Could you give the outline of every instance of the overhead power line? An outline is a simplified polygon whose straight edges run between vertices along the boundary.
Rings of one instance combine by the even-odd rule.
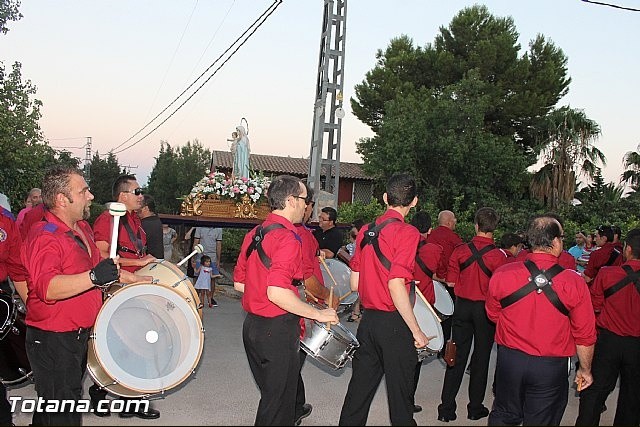
[[[157,129],[176,113],[224,66],[264,23],[281,4],[283,0],[275,0],[238,38],[197,78],[166,107],[144,126],[128,139],[111,150],[114,154],[118,154],[136,145],[143,140]],[[118,149],[141,133],[145,129],[148,127],[174,104],[190,89],[216,64],[229,52],[231,51],[228,56],[201,85],[196,88],[193,93],[162,121],[151,130],[133,143],[119,150]],[[233,49],[236,44],[238,45]]]
[[[589,0],[580,0],[587,3],[597,4],[596,5],[606,6],[619,9],[637,12],[640,12],[640,9],[622,6],[614,4]]]

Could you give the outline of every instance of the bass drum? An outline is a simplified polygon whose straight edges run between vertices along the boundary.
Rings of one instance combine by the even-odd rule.
[[[109,295],[99,313],[89,342],[88,359],[88,370],[95,383],[115,395],[132,398],[161,394],[185,381],[195,370],[202,352],[204,340],[204,330],[201,319],[191,301],[173,288],[145,282],[127,285]]]
[[[32,377],[32,371],[27,357],[25,345],[26,330],[25,315],[26,311],[24,305],[19,297],[0,290],[0,381],[5,385],[12,385],[19,384]]]
[[[321,267],[324,284],[327,288],[334,286],[334,294],[338,296],[341,306],[349,307],[357,301],[359,293],[351,291],[350,283],[351,269],[344,263],[335,259],[326,259],[325,263],[328,268]],[[332,280],[331,276],[335,279],[336,283]],[[330,272],[327,271],[327,268]]]
[[[177,265],[165,260],[161,260],[151,263],[140,269],[135,272],[136,275],[149,276],[153,277],[152,283],[155,283],[170,287],[179,293],[189,301],[197,310],[201,319],[203,315],[202,310],[203,305],[200,300],[198,295],[191,281],[180,269]]]
[[[438,312],[447,317],[452,316],[454,311],[454,303],[451,297],[444,284],[440,282],[434,280],[433,283],[435,296],[435,300],[434,307]]]
[[[425,348],[417,349],[418,353],[418,360],[420,361],[430,354],[438,353],[444,347],[444,334],[440,322],[440,320],[434,312],[430,305],[417,287],[415,290],[416,294],[414,309],[414,313],[417,321],[421,329],[429,339],[429,342]]]

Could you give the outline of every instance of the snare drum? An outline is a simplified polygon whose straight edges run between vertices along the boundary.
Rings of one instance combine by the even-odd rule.
[[[140,269],[134,273],[137,275],[154,277],[152,283],[156,283],[162,285],[170,287],[179,293],[198,310],[198,313],[202,319],[202,309],[203,305],[200,300],[198,295],[190,279],[174,264],[166,260],[158,260],[157,262],[153,262]]]
[[[329,329],[326,328],[326,323],[320,323],[314,320],[309,319],[305,319],[305,334],[299,343],[302,350],[312,357],[325,365],[337,370],[342,368],[352,357],[359,346],[359,343],[355,336],[346,328],[339,323],[335,325],[331,325]]]
[[[143,282],[124,286],[108,295],[97,317],[93,332],[90,336],[88,354],[88,371],[97,385],[116,395],[132,398],[149,396],[162,393],[180,384],[194,372],[202,352],[204,340],[204,329],[201,320],[191,300],[172,287]]]
[[[26,330],[25,315],[26,311],[24,305],[21,300],[17,295],[12,295],[0,290],[0,380],[3,384],[8,385],[20,384],[31,377],[32,371],[27,357],[25,345]]]
[[[429,342],[425,348],[417,349],[418,353],[418,360],[420,361],[430,354],[438,353],[444,347],[444,334],[440,324],[440,320],[434,313],[422,293],[417,288],[415,289],[416,295],[414,309],[414,313],[421,330],[423,331],[426,336],[430,338]]]
[[[454,303],[451,297],[444,284],[434,280],[433,282],[434,288],[435,298],[434,307],[438,312],[447,317],[453,315],[454,309]]]
[[[325,262],[328,269],[336,282],[334,282],[324,266],[321,268],[325,286],[329,288],[334,285],[334,294],[338,296],[341,305],[344,309],[354,304],[358,298],[358,293],[351,291],[350,282],[351,270],[347,265],[340,261],[335,259],[326,259]]]

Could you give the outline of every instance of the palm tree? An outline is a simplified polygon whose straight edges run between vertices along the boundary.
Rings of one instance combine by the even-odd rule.
[[[623,164],[626,169],[621,176],[621,182],[628,182],[631,186],[634,191],[638,191],[640,188],[640,144],[636,149],[636,151],[631,151],[626,153],[623,159]]]
[[[606,158],[602,152],[593,145],[601,133],[599,125],[587,117],[583,110],[573,109],[566,106],[554,110],[548,114],[545,123],[545,128],[540,132],[541,144],[539,148],[541,158],[546,165],[534,174],[530,186],[532,196],[543,201],[552,208],[556,208],[562,203],[569,203],[574,197],[577,187],[577,178],[580,173],[590,179],[594,178],[599,164],[606,165]]]

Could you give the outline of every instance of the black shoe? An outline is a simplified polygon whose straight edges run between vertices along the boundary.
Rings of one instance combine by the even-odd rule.
[[[110,406],[108,405],[104,405],[99,409],[98,410],[99,401],[92,399],[91,398],[90,403],[91,411],[95,416],[102,417],[107,417],[111,415]]]
[[[150,408],[146,411],[142,410],[136,411],[132,411],[120,412],[119,415],[122,418],[130,418],[135,416],[142,419],[158,419],[160,416],[160,411]]]
[[[416,413],[420,412],[424,409],[419,405],[416,405],[414,404],[413,412]]]
[[[304,418],[308,417],[311,413],[313,408],[311,404],[304,404],[302,408],[302,410],[301,414],[297,416],[295,422],[295,426],[299,426]]]
[[[215,299],[211,298],[211,303],[213,307],[217,307],[218,305],[218,304]]]
[[[489,409],[485,407],[483,407],[480,411],[474,414],[468,414],[468,419],[473,420],[478,420],[488,416],[489,414]]]
[[[453,414],[447,415],[441,414],[443,415],[438,415],[438,421],[444,422],[448,422],[456,420],[457,418],[456,414],[455,413]]]

